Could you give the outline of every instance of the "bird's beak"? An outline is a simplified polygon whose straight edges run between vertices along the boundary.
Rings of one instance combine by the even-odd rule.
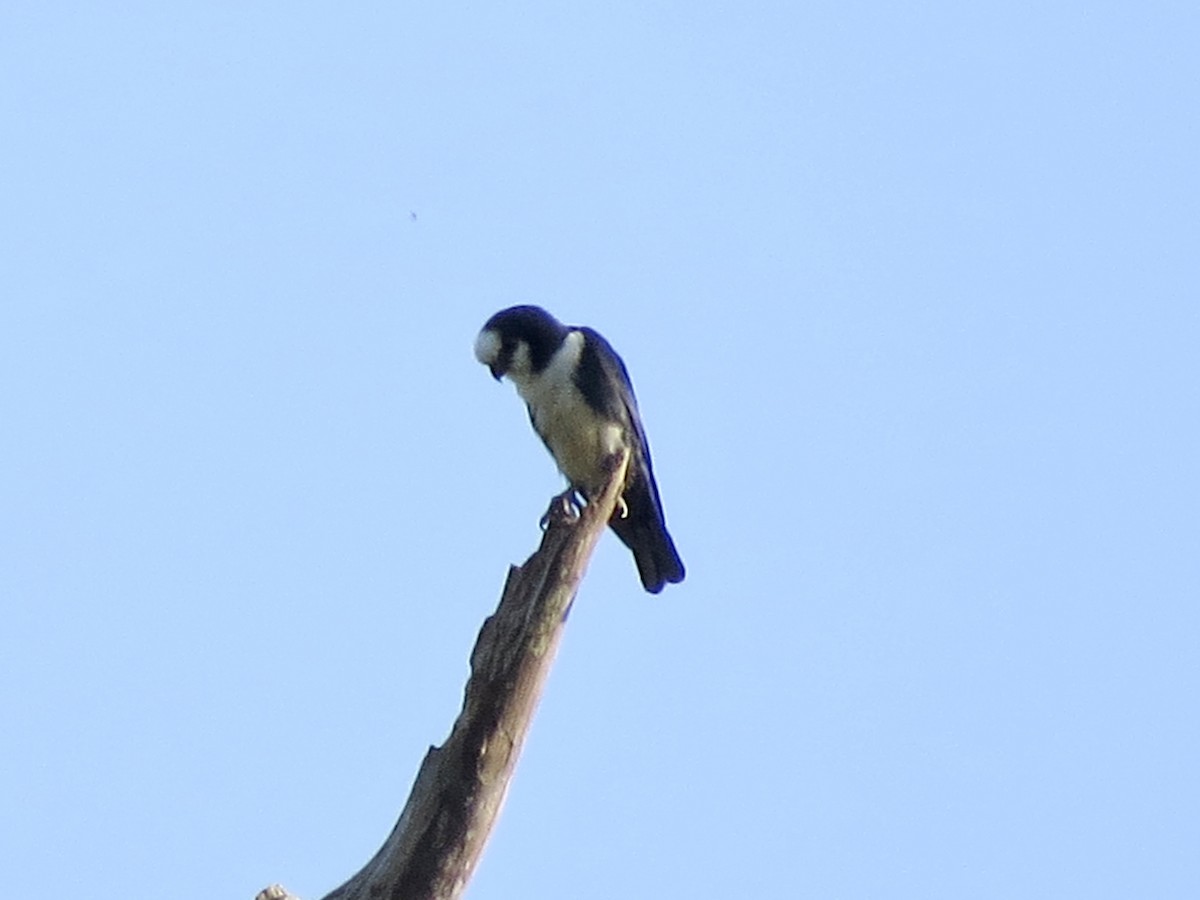
[[[500,381],[504,374],[503,368],[497,363],[492,363],[489,367],[490,372],[496,381]]]

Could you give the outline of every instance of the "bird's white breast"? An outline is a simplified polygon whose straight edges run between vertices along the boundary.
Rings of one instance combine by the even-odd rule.
[[[513,378],[518,392],[528,405],[535,428],[549,447],[560,470],[576,486],[599,488],[605,479],[604,461],[624,445],[625,437],[621,426],[598,415],[588,404],[573,382],[573,375],[583,350],[584,335],[572,330],[551,359],[549,365],[540,373]]]

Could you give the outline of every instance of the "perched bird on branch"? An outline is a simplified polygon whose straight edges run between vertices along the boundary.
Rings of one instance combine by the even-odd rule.
[[[633,554],[644,588],[657,594],[665,584],[682,582],[686,571],[668,532],[632,385],[623,361],[603,337],[591,328],[566,326],[538,306],[516,306],[497,313],[486,322],[475,343],[475,354],[498,381],[507,375],[527,405],[531,422],[570,484],[569,494],[577,492],[586,500],[601,492],[609,473],[610,460],[625,450],[630,456],[622,497],[609,525]]]

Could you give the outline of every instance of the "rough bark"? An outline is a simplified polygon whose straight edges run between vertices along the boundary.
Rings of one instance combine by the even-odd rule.
[[[511,567],[498,608],[483,624],[470,658],[471,668],[462,709],[445,744],[428,749],[406,804],[386,843],[360,871],[323,900],[453,900],[461,895],[478,861],[499,812],[559,642],[567,616],[593,550],[617,503],[628,460],[616,462],[610,484],[575,519],[561,497],[552,502],[540,548],[520,567]],[[295,898],[274,884],[255,899]]]

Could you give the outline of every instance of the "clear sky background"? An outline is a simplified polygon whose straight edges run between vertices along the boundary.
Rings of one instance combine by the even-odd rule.
[[[638,391],[670,524],[689,578],[656,598],[642,593],[629,554],[609,535],[593,560],[506,806],[469,894],[472,899],[1200,897],[1200,52],[1200,8],[1193,2],[436,4],[9,3],[0,14],[0,877],[4,896],[244,898],[275,880],[314,900],[356,871],[389,833],[427,746],[443,741],[459,708],[470,648],[511,564],[535,549],[538,518],[561,483],[514,394],[472,359],[473,338],[491,312],[526,301],[603,332],[626,358]]]

